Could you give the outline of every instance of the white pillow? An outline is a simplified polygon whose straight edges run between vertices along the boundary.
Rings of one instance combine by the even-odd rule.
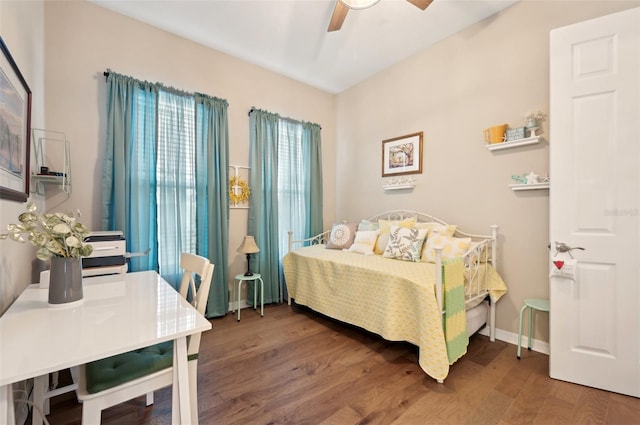
[[[427,234],[427,229],[406,228],[391,224],[389,240],[384,252],[382,256],[389,258],[395,258],[403,260],[416,262],[420,260],[421,250]]]
[[[357,231],[355,236],[355,240],[348,250],[354,252],[369,255],[373,254],[373,252],[379,231],[377,230],[371,230],[369,231]]]

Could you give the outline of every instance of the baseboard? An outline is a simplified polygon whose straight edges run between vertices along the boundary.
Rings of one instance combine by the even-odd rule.
[[[252,305],[249,305],[247,301],[247,299],[244,299],[240,300],[240,309],[243,309],[248,307],[252,307]],[[229,304],[228,311],[229,312],[235,311],[236,307],[236,302],[231,302],[230,300]]]
[[[500,329],[496,328],[496,339],[505,342],[512,344],[517,346],[518,334]],[[538,340],[534,338],[532,341],[532,350],[538,352],[549,355],[549,343],[544,341]],[[489,328],[488,326],[477,332],[485,336],[489,336]],[[528,339],[525,335],[522,338],[521,344],[524,349],[527,349]]]

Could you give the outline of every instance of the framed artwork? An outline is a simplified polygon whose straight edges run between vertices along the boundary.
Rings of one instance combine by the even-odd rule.
[[[418,132],[382,141],[382,177],[422,173],[422,160],[423,132]]]
[[[26,202],[29,195],[30,126],[31,106],[31,91],[28,86],[2,38],[0,36],[0,49],[2,53],[0,57],[0,198],[22,202]]]

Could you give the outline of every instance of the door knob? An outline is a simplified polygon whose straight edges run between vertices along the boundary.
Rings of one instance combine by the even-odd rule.
[[[557,242],[556,240],[555,245],[556,255],[559,253],[568,253],[572,259],[571,251],[574,250],[585,250],[585,248],[581,247],[572,247],[562,242]]]

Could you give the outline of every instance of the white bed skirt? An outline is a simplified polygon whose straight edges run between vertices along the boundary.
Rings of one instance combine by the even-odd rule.
[[[487,322],[487,317],[489,309],[488,302],[484,301],[471,309],[466,311],[467,330],[468,336],[472,335],[483,327],[484,327]]]

